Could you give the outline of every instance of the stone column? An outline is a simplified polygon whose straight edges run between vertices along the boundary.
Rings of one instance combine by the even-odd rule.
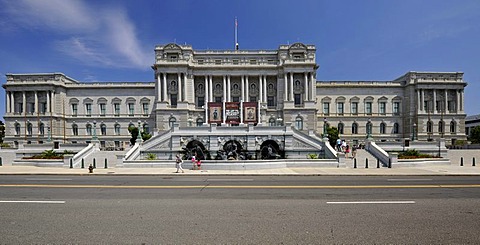
[[[24,114],[26,114],[26,92],[24,91],[22,91],[22,103],[23,101],[22,109]]]
[[[417,98],[418,102],[417,103],[418,107],[417,109],[417,113],[420,113],[422,111],[421,102],[421,89],[418,89],[417,92]]]
[[[53,113],[57,112],[55,111],[56,101],[56,95],[54,89],[52,92],[51,101],[52,99],[51,106],[52,108],[51,111]]]
[[[241,83],[240,87],[241,91],[241,101],[245,101],[245,84],[244,84],[245,82],[243,74],[241,77]]]
[[[11,112],[14,113],[15,113],[15,93],[13,90],[11,93]]]
[[[209,94],[208,96],[209,89],[208,84],[209,84],[208,80],[208,76],[205,76],[205,83],[204,90],[205,88],[205,92],[204,96],[205,94],[204,100],[205,108],[207,108],[207,104],[209,101],[208,102]]]
[[[6,91],[6,113],[10,113],[11,112],[10,107],[10,102],[11,98],[10,97],[11,95],[9,91]]]
[[[305,96],[305,101],[308,101],[309,99],[308,93],[309,94],[308,90],[309,92],[308,87],[308,75],[306,71],[304,74],[304,80],[305,84],[304,82],[305,86],[304,84],[305,90],[304,92]]]
[[[46,91],[47,99],[47,105],[46,112],[49,113],[51,112],[50,105],[50,91]]]
[[[464,92],[463,88],[460,92],[460,105],[459,103],[460,112],[463,112],[464,110]]]
[[[259,75],[259,96],[258,101],[260,101],[260,103],[263,102],[263,75]]]
[[[458,113],[460,109],[460,90],[456,90],[456,102],[455,111]]]
[[[436,91],[437,90],[433,89],[433,111],[434,115],[437,111],[436,103],[437,105],[436,98]]]
[[[316,91],[316,80],[314,76],[314,75],[313,71],[310,76],[311,76],[310,82],[311,84],[310,97],[309,97],[311,101],[315,101]]]
[[[293,90],[294,90],[293,87],[294,89],[293,84],[293,73],[290,73],[290,92],[289,101],[294,101]]]
[[[178,87],[177,85],[178,93],[178,101],[181,102],[182,100],[182,73],[177,73],[178,81]]]
[[[38,111],[38,95],[37,91],[34,91],[34,95],[35,99],[33,111],[35,113],[39,112]]]
[[[445,95],[444,100],[444,104],[443,109],[445,114],[448,113],[448,90],[446,89],[445,88],[444,97]]]
[[[425,100],[425,94],[424,96],[425,90],[423,89],[421,89],[421,104],[420,102],[421,106],[421,110],[424,111],[425,105],[424,106]]]
[[[249,102],[248,101],[250,100],[249,95],[249,81],[248,76],[247,74],[245,78],[246,80],[246,87],[245,85],[246,90],[246,94],[245,101]]]
[[[163,95],[163,100],[161,101],[165,101],[163,102],[167,101],[167,74],[165,73],[163,73],[163,89],[162,87]]]
[[[264,78],[264,82],[263,93],[264,94],[263,101],[264,102],[266,103],[267,101],[267,94],[268,96],[267,89],[267,77],[265,74]]]
[[[231,78],[229,74],[227,77],[227,101],[230,102],[231,100]]]
[[[221,101],[227,101],[227,88],[226,81],[226,77],[224,74],[223,79],[223,100]]]
[[[161,91],[161,82],[160,73],[157,73],[157,93],[156,91],[157,95],[157,101],[161,101],[162,96]]]
[[[287,72],[285,72],[284,75],[284,101],[288,101],[288,85]]]

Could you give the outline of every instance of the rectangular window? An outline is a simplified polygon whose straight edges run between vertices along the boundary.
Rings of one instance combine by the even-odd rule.
[[[78,106],[77,104],[73,104],[71,105],[72,109],[72,116],[75,117],[78,115]]]
[[[239,64],[239,60],[237,59],[235,59],[232,61],[234,65],[238,65]]]
[[[329,115],[329,105],[330,103],[328,102],[324,102],[323,105],[323,114],[325,115]]]
[[[399,115],[400,113],[400,102],[394,102],[393,105],[393,114],[395,115]]]
[[[149,114],[149,105],[148,103],[144,103],[142,104],[143,112],[143,113],[145,116]]]
[[[385,115],[386,113],[386,102],[380,102],[379,105],[379,112],[380,114]]]
[[[343,115],[344,113],[344,102],[338,102],[337,105],[337,114],[339,115]]]
[[[215,97],[215,102],[222,102],[222,97]]]
[[[358,102],[352,102],[351,105],[351,112],[352,114],[357,115],[358,113]]]
[[[106,114],[106,105],[105,103],[101,103],[99,104],[100,112],[100,116],[105,116]]]
[[[232,97],[232,102],[240,102],[240,97]]]
[[[85,104],[86,112],[86,116],[91,116],[92,110],[92,105],[90,103],[86,103],[88,104]]]
[[[294,104],[297,106],[302,104],[301,98],[301,94],[294,94]]]
[[[365,112],[366,114],[371,115],[372,113],[372,102],[366,102],[365,105]]]
[[[197,107],[200,108],[204,106],[205,104],[205,99],[202,95],[202,97],[197,97]]]
[[[119,116],[120,114],[120,103],[114,103],[114,110],[115,116]]]
[[[170,95],[171,101],[171,107],[172,107],[176,108],[177,106],[177,100],[178,102],[177,98],[177,94],[172,94]]]
[[[267,99],[267,106],[270,107],[275,107],[275,100],[274,98],[276,97],[272,96],[268,96]]]
[[[18,103],[18,111],[21,115],[23,112],[23,103]]]
[[[257,97],[252,96],[248,99],[251,99],[248,101],[252,102],[256,102],[257,101]]]
[[[128,106],[129,116],[134,116],[134,103],[128,103]]]
[[[43,114],[47,113],[46,112],[47,107],[47,103],[46,102],[42,102],[44,103],[41,103],[41,107],[40,112]]]
[[[448,108],[449,112],[456,112],[456,105],[455,101],[448,101]]]
[[[198,65],[203,65],[204,64],[204,60],[202,59],[200,59],[197,61]]]
[[[35,103],[28,103],[28,108],[29,106],[28,110],[29,114],[34,114],[35,110]]]
[[[256,65],[257,64],[257,60],[253,59],[251,59],[250,62],[251,65]]]
[[[222,63],[222,61],[220,60],[215,60],[215,65],[221,65]]]

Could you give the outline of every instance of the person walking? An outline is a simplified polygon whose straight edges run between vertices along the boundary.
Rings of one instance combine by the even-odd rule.
[[[179,170],[183,171],[181,172],[184,173],[184,171],[182,167],[183,160],[182,160],[178,154],[176,156],[176,169],[177,169],[176,173],[179,173]]]

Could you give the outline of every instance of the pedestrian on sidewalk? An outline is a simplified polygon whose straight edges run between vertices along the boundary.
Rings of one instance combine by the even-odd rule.
[[[179,170],[183,171],[181,172],[184,173],[184,171],[182,167],[183,160],[182,160],[178,154],[176,156],[176,169],[177,169],[176,173],[179,173]]]

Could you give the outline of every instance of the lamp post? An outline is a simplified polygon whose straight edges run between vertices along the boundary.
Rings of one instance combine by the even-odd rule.
[[[136,142],[140,143],[142,142],[142,138],[141,134],[142,130],[141,126],[141,122],[139,119],[138,124],[138,133],[137,137]]]
[[[371,118],[368,118],[367,129],[367,139],[370,139],[371,137],[371,133],[372,127],[371,122]]]
[[[94,141],[98,140],[98,138],[96,132],[96,121],[93,121],[93,126],[94,124],[93,131],[92,141]]]
[[[416,139],[416,125],[414,122],[413,127],[412,132],[413,130],[412,135],[412,141],[415,141]]]
[[[327,119],[325,116],[324,120],[323,131],[323,136],[324,138],[328,138],[327,127]]]
[[[47,125],[47,129],[48,135],[47,142],[51,142],[51,132],[50,125]]]

